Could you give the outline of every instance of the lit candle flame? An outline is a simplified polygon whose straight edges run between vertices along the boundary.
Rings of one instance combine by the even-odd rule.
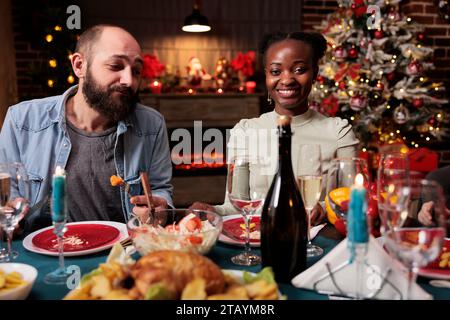
[[[362,187],[364,182],[364,178],[362,174],[360,173],[358,173],[355,178],[355,186],[358,188]]]

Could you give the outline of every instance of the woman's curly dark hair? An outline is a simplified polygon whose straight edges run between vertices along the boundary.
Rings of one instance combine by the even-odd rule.
[[[313,50],[313,65],[316,66],[318,65],[318,61],[323,57],[327,49],[327,42],[325,38],[319,33],[315,32],[285,32],[277,31],[277,32],[265,35],[260,42],[259,47],[259,51],[263,58],[263,64],[265,64],[265,56],[267,51],[271,45],[278,42],[283,40],[290,39],[299,40],[310,44]]]

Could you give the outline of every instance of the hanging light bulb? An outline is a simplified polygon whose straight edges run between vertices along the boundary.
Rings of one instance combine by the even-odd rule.
[[[188,16],[185,18],[184,23],[182,30],[186,32],[207,32],[211,30],[211,26],[209,24],[208,18],[200,13],[200,11],[198,1],[195,1],[193,8],[193,12]]]

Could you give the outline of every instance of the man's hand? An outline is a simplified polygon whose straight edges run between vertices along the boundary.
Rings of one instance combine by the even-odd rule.
[[[215,208],[212,206],[206,203],[200,202],[195,202],[188,208],[191,210],[202,210],[207,211],[216,212]]]
[[[324,223],[326,219],[326,213],[323,209],[321,205],[318,202],[315,207],[313,209],[311,213],[311,219],[310,217],[311,225],[311,226],[315,226]]]
[[[133,209],[133,213],[138,216],[141,217],[149,214],[149,209],[147,201],[145,195],[138,195],[140,196],[135,196],[130,198],[130,203],[135,205]],[[164,198],[155,196],[152,196],[155,207],[155,211],[160,211],[168,208],[168,206],[167,202]]]
[[[431,213],[434,204],[433,201],[428,201],[430,202],[425,202],[422,206],[418,214],[418,219],[421,224],[425,226],[429,226],[433,224],[432,217],[432,213]],[[445,209],[447,217],[450,213],[450,210],[446,208]]]

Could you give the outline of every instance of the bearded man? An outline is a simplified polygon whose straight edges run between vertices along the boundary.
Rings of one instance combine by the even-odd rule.
[[[167,132],[163,117],[155,110],[137,103],[137,95],[143,63],[140,45],[132,35],[122,28],[110,25],[96,25],[85,31],[80,37],[71,60],[74,73],[79,78],[79,84],[70,88],[63,95],[22,102],[9,108],[0,135],[0,148],[4,149],[8,161],[23,162],[31,181],[31,209],[24,219],[23,227],[25,234],[51,224],[50,206],[51,184],[53,172],[58,165],[66,170],[68,221],[104,220],[126,222],[133,211],[147,210],[132,204],[141,204],[142,197],[129,197],[143,194],[140,179],[140,171],[147,171],[157,209],[172,206],[172,187],[170,183],[172,171]],[[127,193],[124,188],[110,186],[111,175],[118,175],[130,186]]]

